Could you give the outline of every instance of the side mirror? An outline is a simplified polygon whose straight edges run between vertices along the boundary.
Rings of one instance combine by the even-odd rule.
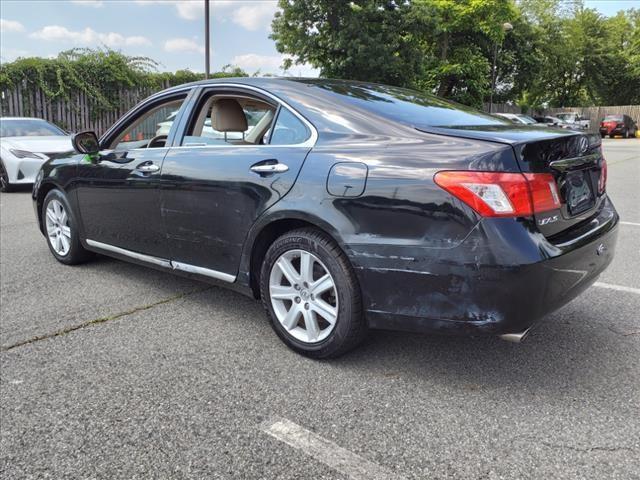
[[[80,132],[73,135],[71,140],[74,148],[78,153],[86,154],[90,154],[90,155],[98,153],[100,149],[99,142],[96,134],[92,131],[83,131],[85,132]]]

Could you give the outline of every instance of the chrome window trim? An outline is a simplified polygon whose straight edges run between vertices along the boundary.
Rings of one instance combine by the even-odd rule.
[[[258,93],[267,97],[288,110],[301,121],[310,130],[310,135],[308,139],[301,143],[295,144],[278,145],[264,144],[236,145],[232,144],[226,145],[178,145],[171,147],[172,149],[195,148],[261,148],[265,147],[280,148],[289,148],[293,147],[306,148],[311,148],[315,146],[318,138],[318,131],[312,123],[308,121],[305,117],[283,100],[267,91],[253,86],[241,84],[229,83],[216,83],[214,84],[207,84],[199,85],[203,90],[215,87],[240,89],[244,89]]]
[[[119,247],[89,239],[85,240],[89,246],[110,252],[118,254],[141,261],[166,268],[176,270],[197,274],[209,277],[229,283],[235,282],[236,276],[214,270],[196,266],[180,262],[173,261],[132,251]]]

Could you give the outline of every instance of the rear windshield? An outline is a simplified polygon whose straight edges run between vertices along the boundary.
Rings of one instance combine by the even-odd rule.
[[[43,120],[37,119],[2,119],[0,122],[0,137],[29,136],[47,136],[66,135],[66,133],[58,127]]]
[[[606,117],[605,115],[604,121],[615,121],[622,122],[623,120],[623,116],[621,115],[607,115]]]
[[[313,82],[318,87],[329,90],[334,93],[341,95],[343,100],[356,106],[372,111],[377,114],[406,124],[422,126],[442,126],[503,125],[512,123],[508,120],[489,115],[469,107],[457,104],[433,95],[408,89],[375,84],[343,82],[322,80]]]

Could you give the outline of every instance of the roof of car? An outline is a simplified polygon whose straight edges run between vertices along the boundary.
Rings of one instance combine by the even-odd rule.
[[[301,90],[305,85],[322,83],[327,82],[362,83],[367,83],[347,80],[326,79],[302,77],[220,77],[222,78],[207,79],[183,84],[168,88],[163,92],[169,92],[173,90],[179,90],[185,87],[200,86],[204,86],[229,83],[236,83],[242,85],[248,85],[265,88],[280,84],[298,85]]]

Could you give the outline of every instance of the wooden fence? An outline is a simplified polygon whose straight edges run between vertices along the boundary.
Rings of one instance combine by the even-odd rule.
[[[151,89],[139,89],[121,90],[117,97],[119,101],[115,109],[106,111],[98,108],[95,101],[82,91],[73,92],[68,99],[61,99],[51,100],[39,89],[18,88],[0,91],[0,117],[32,117],[41,118],[51,122],[70,132],[76,132],[84,130],[93,130],[99,135],[105,132],[116,120],[142,100],[156,91]]]

